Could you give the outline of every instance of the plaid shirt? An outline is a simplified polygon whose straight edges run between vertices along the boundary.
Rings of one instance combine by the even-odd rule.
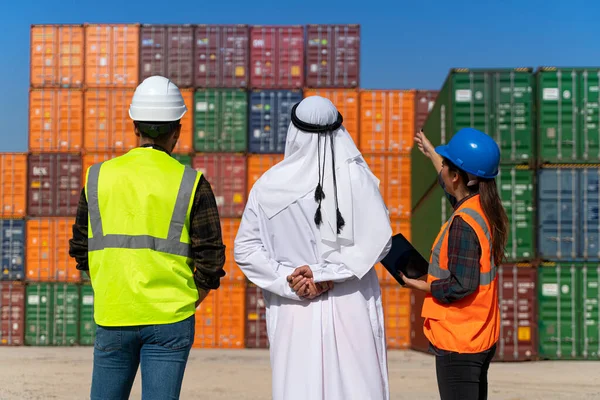
[[[203,175],[200,179],[194,198],[190,218],[190,234],[192,251],[194,263],[194,279],[197,287],[204,290],[217,289],[220,285],[220,280],[225,274],[223,268],[225,261],[225,247],[222,241],[220,222],[216,201],[210,185]],[[73,237],[69,242],[69,255],[75,259],[79,270],[89,271],[88,260],[88,206],[85,194],[85,189],[82,189],[75,222],[73,226]],[[158,150],[165,151],[157,146],[154,146]]]
[[[448,268],[450,275],[448,278],[436,280],[431,283],[431,293],[433,297],[441,303],[448,304],[461,299],[475,292],[479,286],[481,249],[479,241],[474,231],[461,217],[457,216],[454,219],[448,233]],[[467,197],[459,202],[452,196],[446,192],[444,184],[440,177],[439,182],[445,192],[448,199],[455,210],[468,199],[472,197],[473,195]]]

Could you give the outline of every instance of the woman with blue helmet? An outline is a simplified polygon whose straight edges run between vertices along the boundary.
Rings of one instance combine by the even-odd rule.
[[[424,332],[430,343],[430,349],[436,356],[436,370],[441,400],[476,400],[487,399],[487,374],[490,363],[495,353],[500,327],[497,268],[503,261],[508,229],[508,220],[500,199],[495,181],[500,159],[500,151],[494,140],[484,133],[472,128],[458,130],[447,145],[434,147],[422,131],[416,135],[415,142],[422,153],[430,159],[439,174],[439,182],[455,210],[450,218],[442,227],[433,245],[426,281],[403,277],[406,286],[427,292],[421,313],[424,318]]]

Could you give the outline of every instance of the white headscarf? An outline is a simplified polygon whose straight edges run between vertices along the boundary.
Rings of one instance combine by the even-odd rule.
[[[348,132],[343,126],[331,133],[324,134],[305,132],[300,130],[291,122],[287,134],[284,160],[267,171],[259,180],[255,186],[258,203],[269,219],[273,217],[293,203],[316,189],[319,182],[319,166],[325,156],[324,175],[322,186],[325,196],[321,204],[322,222],[319,227],[324,255],[340,249],[340,246],[354,246],[354,230],[363,228],[356,225],[353,204],[357,196],[361,196],[361,188],[352,186],[350,171],[350,164],[358,162],[362,163],[375,187],[379,187],[379,181],[370,171]],[[338,117],[338,111],[329,99],[318,96],[311,96],[304,99],[296,109],[296,116],[302,122],[321,126],[334,124]],[[331,140],[333,140],[337,189],[338,207],[345,223],[339,234],[337,230],[336,203],[332,166]],[[359,218],[361,224],[369,219]],[[319,161],[319,142],[321,147]],[[382,207],[381,201],[376,207]]]

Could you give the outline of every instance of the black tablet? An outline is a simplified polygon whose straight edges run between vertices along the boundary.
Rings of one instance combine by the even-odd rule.
[[[413,279],[417,279],[428,273],[429,262],[422,256],[402,234],[397,234],[392,237],[392,245],[390,250],[384,259],[380,262],[386,269],[403,287],[405,283],[399,275],[397,271],[401,271],[406,277]]]

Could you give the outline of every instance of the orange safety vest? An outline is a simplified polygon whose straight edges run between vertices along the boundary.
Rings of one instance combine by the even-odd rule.
[[[497,268],[493,261],[492,252],[492,243],[489,224],[481,207],[479,194],[462,203],[442,227],[437,237],[432,250],[428,272],[428,282],[449,277],[448,264],[448,230],[454,218],[459,216],[473,229],[477,236],[481,247],[480,270],[480,279],[479,288],[469,296],[449,304],[443,304],[439,302],[428,293],[424,301],[422,312],[424,319],[424,334],[434,346],[440,349],[461,353],[478,353],[489,349],[499,340],[500,318],[498,300],[498,287]]]

